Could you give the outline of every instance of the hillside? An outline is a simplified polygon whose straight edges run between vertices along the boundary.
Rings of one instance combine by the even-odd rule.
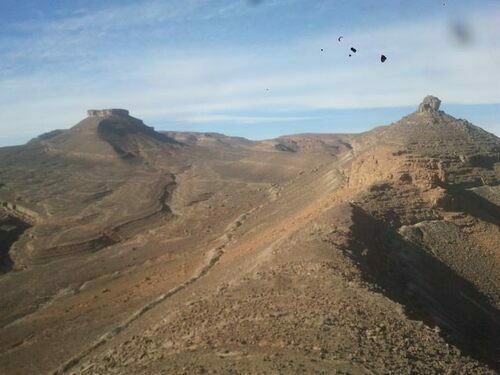
[[[355,135],[303,134],[256,142],[214,133],[157,132],[123,110],[89,111],[89,116],[73,128],[43,135],[23,146],[0,149],[0,232],[3,272],[0,276],[0,366],[6,374],[70,373],[115,374],[198,373],[313,373],[324,374],[443,373],[492,374],[497,372],[500,342],[500,139],[467,122],[443,113],[438,98],[426,97],[416,111],[393,124]]]

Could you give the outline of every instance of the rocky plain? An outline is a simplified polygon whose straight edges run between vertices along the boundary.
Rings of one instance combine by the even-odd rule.
[[[496,374],[500,369],[500,139],[465,120],[441,112],[439,99],[427,96],[414,112],[392,124],[360,134],[298,134],[258,142],[214,133],[158,132],[124,110],[89,110],[86,118],[72,128],[43,134],[22,146],[0,148],[0,374]]]

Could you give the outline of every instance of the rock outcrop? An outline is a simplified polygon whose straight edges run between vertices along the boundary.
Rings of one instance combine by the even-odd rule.
[[[113,115],[122,116],[129,116],[129,111],[124,109],[106,109],[96,110],[92,109],[87,111],[88,116],[91,117],[108,117]]]
[[[441,100],[436,97],[432,96],[426,96],[423,100],[421,104],[419,106],[417,112],[423,112],[438,111],[440,107],[441,101]]]

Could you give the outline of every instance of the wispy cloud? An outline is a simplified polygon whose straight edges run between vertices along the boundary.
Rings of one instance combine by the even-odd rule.
[[[451,103],[495,103],[500,99],[500,42],[500,10],[474,11],[465,20],[474,34],[474,43],[466,46],[454,43],[447,20],[432,16],[427,19],[391,24],[361,31],[354,30],[339,43],[335,32],[321,29],[315,36],[289,38],[289,42],[273,45],[267,43],[244,45],[212,41],[210,46],[174,43],[177,35],[200,31],[184,29],[184,22],[208,19],[215,24],[222,19],[245,17],[245,3],[224,2],[217,6],[214,1],[178,0],[169,2],[157,1],[136,3],[90,12],[83,10],[75,14],[45,22],[36,21],[15,25],[25,35],[0,38],[0,52],[4,57],[0,65],[0,130],[6,137],[23,133],[33,135],[50,129],[67,127],[79,120],[88,107],[125,107],[149,123],[199,123],[230,122],[237,124],[310,120],[314,118],[307,113],[319,109],[382,107],[416,105],[424,95],[434,94]],[[378,62],[381,52],[389,57],[385,64]],[[349,58],[349,46],[356,46],[358,52]],[[284,2],[274,1],[266,6],[279,6]]]

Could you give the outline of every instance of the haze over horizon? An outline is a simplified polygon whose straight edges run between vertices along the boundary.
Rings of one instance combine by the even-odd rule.
[[[454,116],[465,118],[488,131],[500,136],[500,47],[500,7],[496,1],[425,1],[410,3],[392,0],[376,5],[369,1],[346,1],[264,0],[260,2],[200,0],[166,1],[76,1],[68,5],[63,1],[24,1],[21,5],[12,0],[4,0],[0,6],[4,18],[0,28],[0,146],[22,143],[39,134],[57,128],[67,128],[82,119],[89,108],[127,108],[135,116],[160,130],[209,131],[260,139],[293,133],[348,133],[364,131],[396,120],[414,109],[425,95],[432,94],[443,99],[442,109]],[[349,47],[355,47],[358,51],[349,58]],[[385,63],[380,63],[380,53],[389,57]]]

